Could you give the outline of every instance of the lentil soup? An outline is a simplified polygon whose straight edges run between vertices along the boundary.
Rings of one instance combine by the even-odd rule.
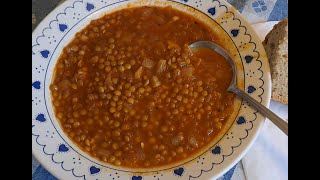
[[[117,166],[132,168],[151,168],[171,164],[186,159],[203,150],[219,133],[233,112],[234,95],[226,91],[232,77],[232,71],[228,63],[219,55],[207,49],[199,49],[196,53],[191,53],[187,45],[195,41],[216,41],[220,38],[208,27],[200,21],[191,16],[170,7],[139,7],[120,10],[104,16],[91,22],[88,26],[76,34],[75,38],[65,47],[56,64],[54,74],[50,88],[54,110],[63,130],[73,142],[89,155],[98,160]]]

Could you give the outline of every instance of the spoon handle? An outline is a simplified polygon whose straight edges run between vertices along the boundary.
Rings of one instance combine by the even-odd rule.
[[[250,96],[243,91],[238,88],[234,86],[233,86],[228,89],[228,90],[233,92],[243,99],[247,101],[257,109],[262,115],[266,117],[270,120],[277,126],[287,135],[288,135],[288,123],[275,114],[267,108],[258,102]]]

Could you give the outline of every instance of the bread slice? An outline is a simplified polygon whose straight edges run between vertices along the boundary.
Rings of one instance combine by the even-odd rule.
[[[272,99],[276,101],[280,102],[284,104],[288,104],[288,19],[284,19],[273,27],[273,28],[267,35],[263,43],[269,60],[271,70],[272,86]]]

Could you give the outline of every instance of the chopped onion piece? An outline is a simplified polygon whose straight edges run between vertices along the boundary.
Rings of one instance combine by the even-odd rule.
[[[152,84],[154,88],[160,85],[161,84],[160,81],[157,76],[153,76],[152,79]]]
[[[171,143],[176,146],[180,145],[184,139],[184,136],[182,134],[178,134],[178,135],[174,137],[171,139]]]
[[[189,140],[189,144],[193,147],[195,148],[199,146],[198,142],[195,137],[191,137]]]
[[[156,73],[159,74],[163,73],[166,69],[167,65],[166,67],[166,60],[162,59],[160,59],[157,65],[156,69]]]
[[[153,60],[146,58],[142,61],[142,66],[144,66],[146,68],[150,69],[155,66],[155,62]]]
[[[135,78],[138,79],[142,77],[143,69],[142,65],[135,73]]]

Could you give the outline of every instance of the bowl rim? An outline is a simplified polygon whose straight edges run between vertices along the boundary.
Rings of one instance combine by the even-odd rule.
[[[256,129],[253,129],[256,131],[251,131],[252,137],[247,144],[235,158],[234,157],[231,163],[229,163],[228,168],[224,168],[224,170],[217,174],[216,175],[215,177],[221,176],[223,174],[227,171],[233,166],[240,161],[240,160],[244,155],[250,148],[255,141],[260,132],[265,120],[265,118],[264,117],[262,122],[258,124]],[[65,1],[59,5],[44,18],[38,25],[34,30],[32,33],[32,38],[34,38],[37,34],[41,34],[41,28],[46,27],[45,24],[48,24],[50,20],[48,17],[50,17],[57,13],[64,7],[70,3],[69,1]],[[60,178],[64,178],[58,174],[54,167],[45,162],[34,149],[34,145],[32,145],[32,154],[35,159],[51,173],[55,176]],[[268,107],[269,107],[270,102],[271,98],[271,78],[267,78],[269,86],[266,90],[267,94],[267,98],[261,103],[264,105]],[[249,32],[255,36],[257,36],[251,27],[252,26],[250,26],[245,27],[251,31]],[[236,12],[232,11],[239,17],[243,17],[236,10]],[[219,2],[221,1],[227,4],[229,4],[223,0],[217,1]],[[270,75],[270,68],[266,73]],[[244,20],[246,19],[240,19],[244,21],[247,25],[248,23]],[[258,40],[261,42],[257,37],[256,40]],[[230,4],[229,7],[233,7]],[[268,65],[267,69],[269,67],[269,63]],[[75,1],[76,3],[76,0],[72,0]],[[90,21],[93,20],[92,18]]]

